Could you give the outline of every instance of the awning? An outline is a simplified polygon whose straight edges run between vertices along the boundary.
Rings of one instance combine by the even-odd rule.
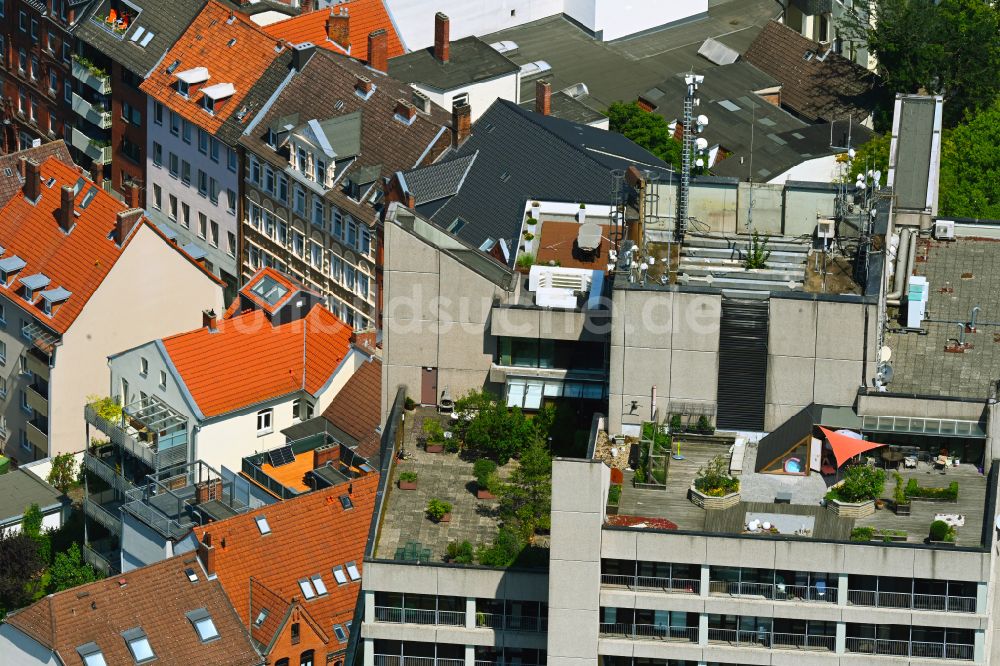
[[[833,451],[837,464],[838,468],[850,459],[859,454],[876,448],[887,446],[882,443],[872,442],[862,439],[858,439],[849,435],[834,432],[820,426],[820,429]]]

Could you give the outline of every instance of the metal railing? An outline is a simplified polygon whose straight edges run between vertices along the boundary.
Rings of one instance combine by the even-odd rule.
[[[677,627],[660,624],[605,623],[600,623],[600,634],[607,636],[614,636],[638,639],[650,639],[669,640],[685,642],[697,642],[699,629],[695,627]]]
[[[899,640],[868,638],[847,637],[845,643],[846,651],[851,652],[870,654],[900,656],[909,656],[910,648],[909,641]]]
[[[86,497],[83,503],[84,513],[110,531],[116,534],[121,534],[121,518],[107,510],[91,497]]]
[[[728,629],[708,628],[708,642],[727,643],[734,646],[770,647],[771,641],[771,635],[770,631],[757,631]]]
[[[777,649],[784,648],[792,648],[810,650],[818,650],[835,651],[836,637],[831,635],[817,635],[774,632],[771,636],[772,647]]]
[[[111,562],[96,551],[88,544],[84,544],[82,552],[84,561],[103,575],[108,576],[113,573],[117,573],[117,568]]]
[[[114,445],[122,449],[154,470],[173,466],[187,461],[187,445],[179,445],[161,449],[154,448],[156,444],[141,442],[128,431],[122,422],[113,422],[101,417],[89,403],[85,408],[85,420],[106,434]]]
[[[848,637],[845,644],[847,652],[870,654],[925,658],[932,658],[970,661],[974,659],[975,649],[972,644],[925,642],[869,638]]]
[[[377,622],[423,624],[430,625],[465,626],[465,611],[449,611],[426,609],[416,609],[393,607],[375,606],[375,618]]]
[[[480,628],[490,628],[498,630],[533,632],[547,631],[547,617],[522,616],[506,615],[499,613],[476,612],[476,626]]]
[[[650,577],[613,574],[602,574],[601,581],[603,585],[621,586],[633,589],[660,590],[674,592],[681,592],[699,594],[701,581],[697,579]]]
[[[870,590],[848,590],[848,602],[853,605],[875,607],[905,609],[975,613],[977,606],[977,601],[976,597],[888,592]]]
[[[374,654],[374,666],[464,666],[464,659],[452,659],[428,657],[418,657],[394,655]]]
[[[86,452],[84,453],[84,468],[94,474],[120,493],[124,494],[135,489],[135,486],[108,465],[99,457]]]
[[[812,601],[828,603],[836,603],[838,595],[835,587],[824,587],[761,583],[712,580],[709,584],[710,594],[717,595],[762,597],[768,599],[790,601]]]
[[[165,537],[178,539],[184,536],[195,524],[192,520],[179,521],[166,516],[148,504],[144,498],[144,488],[135,488],[126,493],[126,503],[121,507]]]

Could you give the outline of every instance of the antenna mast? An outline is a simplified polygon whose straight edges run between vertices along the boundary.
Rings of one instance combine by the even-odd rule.
[[[682,243],[687,229],[689,219],[690,187],[690,180],[696,152],[701,153],[708,144],[703,140],[697,137],[707,123],[707,118],[703,116],[698,116],[696,125],[694,114],[694,108],[699,105],[700,101],[697,96],[698,87],[704,80],[704,76],[691,73],[685,76],[686,90],[683,107],[681,178],[679,193],[678,211],[676,232],[677,242]]]

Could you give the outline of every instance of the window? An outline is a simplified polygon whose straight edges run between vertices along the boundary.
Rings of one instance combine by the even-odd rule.
[[[343,261],[338,255],[331,253],[330,276],[337,282],[342,282],[343,265]]]
[[[301,215],[305,215],[305,202],[306,200],[304,188],[300,185],[296,184],[294,188],[294,209],[297,214]]]
[[[370,231],[366,225],[362,225],[360,229],[360,233],[359,235],[360,241],[358,249],[364,255],[370,254],[371,248],[371,236]]]
[[[231,148],[227,148],[227,165],[228,169],[232,172],[237,172],[237,154],[235,150]]]
[[[322,264],[323,246],[315,242],[311,242],[310,247],[310,264],[315,268],[321,270],[322,268]]]
[[[339,565],[333,568],[333,574],[336,581],[338,585],[342,585],[348,582],[347,578],[344,572],[344,568]]]
[[[343,238],[343,219],[341,211],[337,208],[333,207],[331,212],[332,218],[332,234],[338,238]]]
[[[273,410],[269,408],[269,409],[262,410],[257,413],[257,432],[258,436],[269,434],[273,429],[272,424]]]
[[[77,651],[85,666],[108,666],[102,652],[96,643],[91,642],[78,647]]]
[[[207,132],[199,127],[198,132],[198,150],[203,154],[208,154],[208,142],[209,138]]]
[[[30,76],[32,80],[37,80],[39,72],[39,62],[37,56],[32,55],[31,60],[31,67]]]
[[[140,357],[140,368],[139,372],[141,376],[148,376],[148,360],[144,357]]]
[[[237,195],[236,191],[228,187],[226,191],[227,197],[227,210],[232,213],[235,213],[236,209],[236,201]]]
[[[3,377],[0,377],[0,398],[7,398],[7,379]],[[0,427],[0,431],[7,431],[4,423],[4,427]]]
[[[316,596],[316,592],[313,587],[312,583],[307,579],[301,579],[297,582],[302,592],[303,596],[306,600],[310,600]]]
[[[189,96],[189,84],[187,81],[179,80],[176,82],[177,90],[178,94],[186,98]]]
[[[291,623],[291,644],[298,644],[300,641],[300,627],[298,622]]]
[[[264,178],[263,182],[265,191],[272,195],[275,190],[275,177],[273,169],[270,165],[264,165]]]
[[[369,280],[368,276],[358,272],[357,277],[357,291],[363,298],[367,299],[369,295]]]
[[[181,182],[186,186],[190,186],[191,180],[191,166],[189,162],[185,160],[181,160]]]
[[[5,325],[6,323],[5,312],[5,305],[2,303],[0,303],[0,325]]]
[[[218,203],[220,188],[218,181],[210,176],[209,181],[209,199],[213,204],[217,205]]]
[[[19,48],[18,52],[19,56],[18,61],[18,67],[21,74],[24,74],[28,67],[27,54],[26,50],[23,48]]]
[[[168,195],[168,217],[172,220],[176,221],[177,217],[177,211],[178,201],[175,195],[170,194],[172,195]]]
[[[259,628],[266,620],[269,614],[268,609],[262,608],[258,614],[254,621],[254,626]]]
[[[64,84],[64,100],[68,103],[72,103],[72,94],[73,94],[71,81],[65,79]],[[2,46],[2,42],[0,42],[0,46]]]
[[[281,174],[278,179],[278,190],[277,194],[279,199],[283,202],[287,203],[288,199],[288,180],[287,176]]]
[[[324,225],[324,207],[322,202],[317,196],[314,200],[312,214],[312,224],[322,228]]]
[[[170,133],[175,136],[179,136],[180,132],[180,117],[174,112],[170,110]]]
[[[293,230],[292,235],[292,250],[295,256],[302,257],[304,253],[304,236],[296,230]]]
[[[315,172],[314,177],[315,181],[321,184],[325,185],[326,179],[326,163],[324,160],[318,159],[315,164]]]
[[[210,156],[211,160],[217,163],[219,162],[220,154],[220,144],[218,140],[213,137],[210,140]]]
[[[152,649],[147,636],[141,628],[135,628],[122,633],[123,638],[124,638],[135,661],[139,663],[155,659],[155,655]]]
[[[157,210],[161,210],[162,196],[161,187],[157,184],[153,184],[153,208]]]
[[[53,69],[54,70],[50,70],[49,77],[49,87],[51,95],[54,95],[59,88],[57,72]]]
[[[167,385],[167,375],[165,371],[161,370],[159,373],[159,388],[165,389]]]
[[[18,24],[20,32],[27,32],[27,16],[25,10],[20,10],[18,17]]]
[[[259,186],[261,183],[261,166],[256,156],[251,155],[250,160],[250,181],[254,184]]]
[[[199,237],[203,239],[206,238],[207,232],[207,225],[208,221],[207,216],[203,213],[199,213],[199,229],[198,233]]]
[[[352,220],[348,222],[347,229],[347,240],[346,238],[347,244],[355,248],[357,244],[357,224]]]
[[[158,102],[154,102],[154,123],[157,125],[163,125],[163,112],[164,108],[162,104]]]
[[[360,580],[361,576],[358,570],[356,563],[352,561],[346,564],[347,571],[349,576],[352,581]]]
[[[299,666],[314,666],[314,650],[310,649],[301,653],[300,658]]]
[[[213,220],[210,223],[210,228],[211,234],[209,238],[210,244],[214,247],[218,247],[219,241],[219,227],[218,223]]]
[[[346,632],[344,628],[341,624],[335,624],[333,628],[337,639],[341,643],[346,642],[348,637]]]
[[[190,208],[187,203],[181,202],[181,217],[180,222],[184,228],[189,228],[190,224]]]
[[[261,515],[255,518],[256,524],[261,534],[264,535],[268,534],[272,531],[265,516]],[[266,616],[266,611],[262,611],[262,615]],[[262,623],[264,620],[259,618]]]
[[[197,173],[198,173],[198,189],[199,193],[203,196],[207,195],[208,191],[208,175],[204,171],[199,169]]]
[[[33,447],[28,438],[26,430],[21,429],[20,434],[20,445],[22,449],[28,452],[32,451]]]
[[[142,122],[142,115],[140,110],[126,102],[122,102],[122,119],[131,124],[137,126],[141,126]]]
[[[6,365],[6,356],[7,352],[6,348],[6,344],[4,341],[0,341],[0,366]]]
[[[192,125],[188,120],[183,120],[183,127],[182,138],[184,142],[190,144],[192,140]]]
[[[229,255],[235,257],[236,251],[236,236],[232,231],[227,231],[227,251]]]
[[[153,142],[153,152],[152,156],[153,164],[158,167],[162,167],[162,154],[163,150],[162,145],[157,142]]]
[[[33,18],[31,20],[31,37],[33,42],[38,42],[38,23],[37,19]]]
[[[311,576],[310,575],[310,580],[316,591],[318,595],[322,596],[327,594],[327,589],[321,575],[317,573]]]
[[[206,609],[203,608],[187,614],[188,618],[192,623],[202,643],[204,643],[212,641],[221,637],[219,633]]]
[[[348,264],[344,264],[344,283],[347,288],[353,292],[356,288],[356,268]]]
[[[203,108],[210,114],[214,115],[215,100],[205,95],[202,100],[203,104]]]

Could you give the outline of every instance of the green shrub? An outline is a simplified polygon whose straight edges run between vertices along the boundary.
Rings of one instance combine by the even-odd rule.
[[[607,504],[611,506],[616,506],[619,504],[622,490],[621,485],[615,484],[610,486]]]
[[[411,397],[407,396],[404,402],[404,409],[409,411],[410,410],[414,410],[416,406],[415,401]]]
[[[771,253],[768,247],[768,239],[760,237],[755,230],[752,234],[744,263],[744,267],[748,270],[765,268]]]
[[[669,425],[671,432],[679,432],[682,427],[682,418],[681,414],[673,414],[670,419]]]
[[[869,541],[873,539],[875,532],[875,528],[868,526],[864,526],[862,527],[857,527],[853,528],[850,534],[850,540],[862,542]]]
[[[447,559],[451,562],[459,564],[468,564],[472,562],[474,557],[474,551],[470,541],[466,540],[461,542],[450,542],[447,547],[446,551]]]
[[[476,558],[481,565],[505,568],[511,566],[518,558],[526,545],[517,535],[514,531],[501,526],[491,546],[480,546],[476,552]]]
[[[945,522],[940,520],[937,520],[931,523],[929,531],[929,536],[932,541],[947,542],[951,542],[955,540],[955,530]]]
[[[706,416],[703,415],[698,418],[697,425],[697,429],[702,432],[709,432],[713,431],[713,429],[710,422]]]
[[[641,466],[635,469],[633,477],[633,482],[641,484],[646,482],[646,472],[644,467]]]
[[[528,231],[525,231],[523,235],[524,239],[527,241],[531,241],[535,238],[534,234]]]
[[[529,216],[526,221],[527,226],[533,226],[537,225],[538,220],[536,218],[532,217]]]
[[[694,482],[695,488],[700,492],[708,496],[719,497],[739,491],[740,483],[739,479],[730,476],[728,472],[728,461],[724,455],[719,455],[714,458],[705,466],[699,469]]]
[[[523,269],[528,269],[535,264],[535,256],[529,253],[522,253],[517,257],[516,264],[517,267]]]
[[[427,437],[428,442],[435,443],[444,443],[444,431],[439,421],[435,418],[429,418],[424,420],[422,427],[423,431]]]
[[[905,491],[906,498],[920,498],[937,499],[953,501],[958,499],[959,484],[954,481],[944,488],[936,487],[920,487],[916,479],[911,478],[907,484]]]
[[[93,408],[97,415],[107,421],[114,423],[120,423],[123,415],[123,408],[113,397],[101,397],[93,395],[87,397],[87,401]]]
[[[399,474],[399,480],[405,482],[417,482],[417,473],[410,471],[404,471]]]
[[[436,498],[432,498],[428,502],[426,510],[428,517],[435,521],[440,521],[443,516],[451,512],[452,506],[449,502],[443,501]]]
[[[495,462],[489,459],[479,459],[474,463],[473,470],[473,474],[480,489],[487,489],[493,481],[496,473],[497,466]]]
[[[884,490],[885,480],[885,470],[863,465],[859,465],[850,468],[846,471],[843,482],[838,487],[832,489],[828,496],[843,502],[854,503],[866,502],[878,498]]]
[[[904,489],[902,477],[897,470],[894,474],[895,486],[893,496],[894,502],[896,506],[905,505],[909,501],[905,490]]]

